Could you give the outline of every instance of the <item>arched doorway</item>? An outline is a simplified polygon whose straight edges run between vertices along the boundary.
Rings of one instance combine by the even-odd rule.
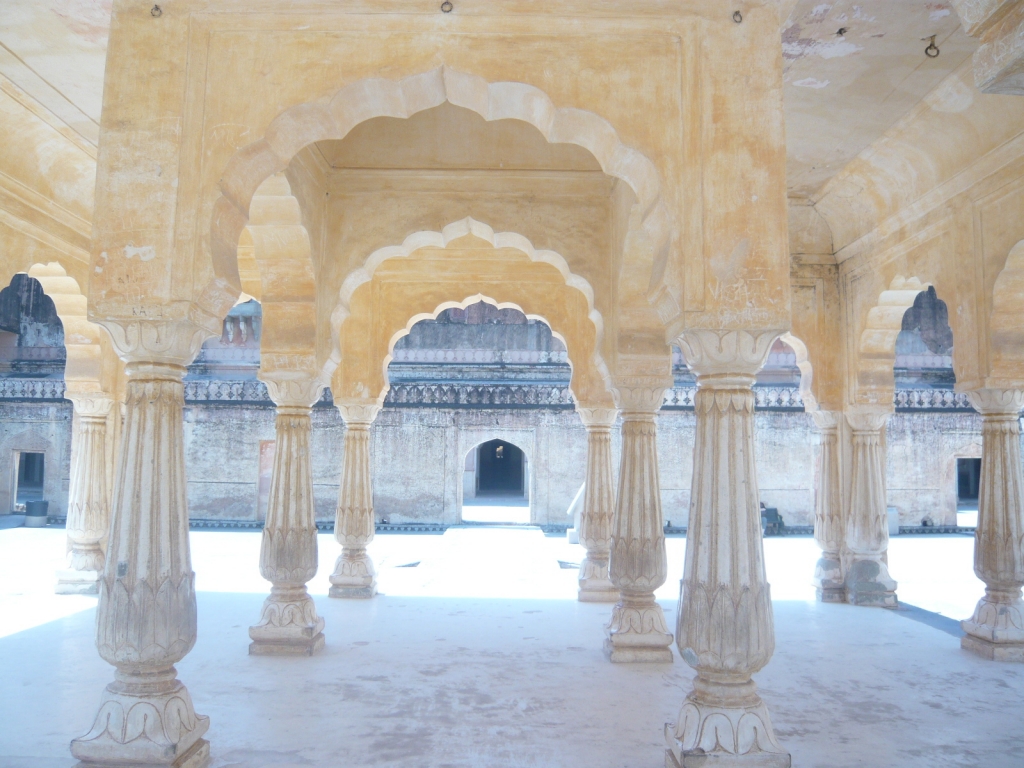
[[[463,487],[462,523],[530,524],[531,520],[529,485],[529,464],[527,454],[513,443],[500,439],[492,439],[475,446],[466,456]]]

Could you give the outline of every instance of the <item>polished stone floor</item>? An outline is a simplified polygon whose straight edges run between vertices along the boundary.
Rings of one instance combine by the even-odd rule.
[[[311,587],[326,623],[327,647],[313,659],[249,657],[247,627],[256,620],[266,586],[257,573],[259,534],[248,532],[192,532],[191,536],[199,597],[199,641],[178,668],[200,712],[210,716],[214,768],[410,766],[416,768],[469,767],[660,768],[663,764],[662,724],[676,715],[693,672],[677,657],[673,665],[611,665],[600,651],[609,607],[574,602],[579,547],[532,529],[467,528],[436,535],[380,535],[372,546],[383,594],[371,602],[327,599],[327,577],[338,549],[331,536],[321,536],[321,569]],[[1024,667],[983,661],[960,651],[957,620],[969,614],[982,588],[971,572],[972,538],[961,536],[895,537],[889,562],[908,610],[890,611],[817,604],[807,583],[817,552],[811,538],[768,538],[764,549],[775,602],[777,651],[770,665],[757,676],[781,741],[791,750],[796,768],[949,768],[961,766],[1024,767]],[[87,729],[111,670],[96,654],[93,642],[94,598],[52,595],[53,573],[64,554],[63,530],[0,530],[0,768],[71,768],[67,743]],[[672,625],[685,539],[668,541],[672,578],[658,594]]]

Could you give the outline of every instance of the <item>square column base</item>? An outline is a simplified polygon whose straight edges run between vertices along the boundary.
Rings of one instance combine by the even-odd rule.
[[[961,648],[983,658],[994,661],[1024,663],[1024,643],[994,643],[968,634],[961,638]]]
[[[356,599],[365,599],[374,597],[377,593],[376,583],[372,585],[360,587],[347,587],[335,585],[329,589],[329,597],[333,598]]]
[[[100,571],[81,571],[73,569],[63,569],[57,571],[57,584],[55,590],[55,594],[88,595],[99,595]]]
[[[106,762],[80,761],[73,768],[207,768],[210,761],[210,746],[208,740],[200,739],[185,753],[172,763],[168,763]]]
[[[791,768],[791,756],[787,754],[759,752],[754,754],[738,755],[723,753],[713,753],[695,752],[682,754],[682,762],[678,761],[671,750],[666,750],[666,757],[665,764],[666,768]]]
[[[250,634],[253,640],[249,647],[249,655],[284,656],[311,656],[325,647],[325,637],[322,631],[312,632],[297,632],[292,636],[287,636],[279,632],[274,636],[263,637],[254,635],[252,627]]]
[[[588,589],[580,588],[578,591],[578,602],[603,603],[617,603],[620,599],[620,593],[618,589],[613,587],[603,589]]]
[[[605,652],[613,663],[674,663],[673,655],[670,647],[672,640],[672,635],[648,635],[642,636],[650,642],[643,645],[636,643],[637,635],[632,637],[633,642],[627,643],[617,642],[612,638],[606,638],[604,644]]]
[[[817,601],[825,603],[847,603],[847,593],[845,588],[817,588],[816,593]]]

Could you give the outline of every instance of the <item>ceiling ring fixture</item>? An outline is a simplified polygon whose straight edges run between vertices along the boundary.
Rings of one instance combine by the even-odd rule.
[[[738,10],[732,14],[732,18],[734,22],[738,24],[742,22],[743,18],[742,13]]]
[[[163,12],[159,5],[154,5],[150,11],[151,16],[157,18],[161,16]]]
[[[453,4],[450,0],[446,0],[441,4],[440,8],[443,13],[450,13],[453,9]]]
[[[939,57],[940,51],[935,42],[936,35],[932,35],[921,39],[929,41],[929,45],[925,49],[925,54],[930,58],[934,58]]]

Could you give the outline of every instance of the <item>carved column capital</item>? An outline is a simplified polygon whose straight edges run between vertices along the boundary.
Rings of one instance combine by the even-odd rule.
[[[102,392],[83,392],[65,391],[65,397],[73,402],[75,415],[97,418],[105,418],[111,412],[114,400],[109,394]]]
[[[683,332],[676,340],[686,359],[687,364],[704,386],[712,386],[717,378],[727,379],[735,377],[753,378],[763,366],[774,342],[785,329],[759,329],[739,330],[717,329],[692,329]],[[722,386],[729,387],[730,383],[726,381]]]
[[[992,416],[1005,415],[1015,418],[1019,417],[1021,411],[1024,407],[1024,390],[1006,389],[991,389],[987,388],[973,391],[967,393],[972,404],[983,416]]]
[[[585,427],[589,429],[594,428],[603,428],[610,429],[614,424],[618,415],[618,410],[615,408],[601,407],[588,407],[577,404],[576,409]]]
[[[660,409],[663,403],[665,391],[673,386],[671,377],[659,378],[651,377],[649,378],[616,378],[613,389],[613,395],[618,409],[626,420],[641,417],[653,417]]]
[[[96,321],[108,330],[114,347],[119,357],[127,363],[160,363],[185,367],[192,362],[206,339],[217,336],[221,330],[208,319],[201,323],[192,319],[102,318]]]
[[[892,406],[866,405],[855,405],[847,408],[844,413],[847,421],[854,433],[878,433],[885,425],[893,410]]]
[[[309,408],[319,401],[327,382],[320,376],[295,376],[271,375],[265,374],[261,371],[257,377],[266,384],[270,398],[278,407],[287,408]]]
[[[368,428],[372,424],[382,407],[377,400],[366,400],[364,401],[344,401],[335,403],[347,427]]]
[[[823,432],[836,431],[843,416],[842,412],[823,410],[818,410],[810,412],[812,419],[819,430]]]

